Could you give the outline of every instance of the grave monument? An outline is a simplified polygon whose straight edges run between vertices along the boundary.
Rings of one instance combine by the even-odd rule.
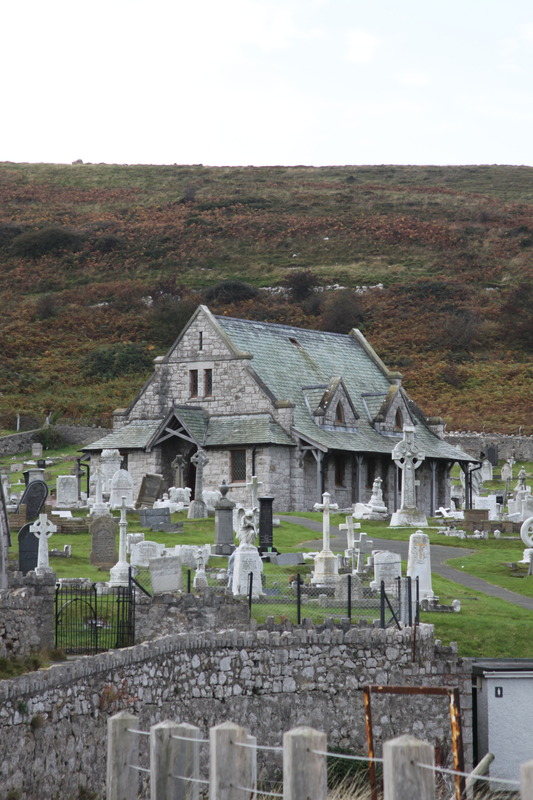
[[[330,546],[330,511],[338,509],[338,504],[330,502],[330,494],[326,492],[323,495],[323,504],[314,504],[314,511],[323,511],[323,546],[322,551],[315,557],[314,566],[314,570],[311,579],[311,584],[322,586],[331,586],[335,587],[338,581],[339,569],[337,555],[332,552]]]
[[[202,499],[203,481],[203,470],[209,460],[205,451],[200,447],[197,452],[191,457],[191,462],[196,466],[195,489],[195,499],[190,503],[188,513],[188,518],[195,519],[207,518],[207,508]]]
[[[391,518],[390,527],[407,526],[427,527],[428,523],[425,514],[416,507],[416,486],[415,473],[425,459],[425,455],[415,442],[415,426],[405,425],[403,429],[403,440],[392,449],[392,457],[402,474],[401,499],[401,508],[394,512]]]
[[[41,576],[52,572],[49,564],[48,543],[48,539],[53,533],[57,531],[57,526],[52,523],[48,518],[46,514],[40,514],[39,518],[30,525],[29,530],[38,540],[38,552],[37,565],[35,571],[36,575]]]
[[[432,589],[431,563],[430,556],[430,545],[428,535],[420,530],[410,536],[409,544],[407,574],[414,582],[418,577],[419,585],[419,601],[436,599]]]

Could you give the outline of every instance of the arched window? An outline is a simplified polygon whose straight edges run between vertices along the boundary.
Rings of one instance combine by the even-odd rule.
[[[335,416],[335,422],[338,424],[344,424],[344,414],[343,410],[342,403],[339,401],[336,407]]]
[[[398,408],[396,412],[395,418],[395,422],[394,424],[395,430],[403,430],[403,416],[401,411],[402,410]]]

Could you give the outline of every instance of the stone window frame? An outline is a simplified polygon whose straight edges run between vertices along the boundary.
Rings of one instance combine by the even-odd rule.
[[[229,451],[230,461],[230,479],[232,484],[241,484],[246,483],[247,474],[246,453],[246,448],[236,448]],[[240,463],[237,462],[239,458]]]
[[[345,425],[345,418],[344,409],[341,399],[337,403],[335,410],[335,425]]]

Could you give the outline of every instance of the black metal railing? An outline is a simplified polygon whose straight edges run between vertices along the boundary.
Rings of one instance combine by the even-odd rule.
[[[55,647],[68,655],[92,655],[113,648],[119,648],[134,645],[135,629],[134,599],[131,585],[115,587],[104,587],[100,584],[90,583],[71,583],[61,582],[56,585],[55,600]]]

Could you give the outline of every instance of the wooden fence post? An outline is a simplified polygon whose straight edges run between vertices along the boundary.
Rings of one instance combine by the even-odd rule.
[[[150,796],[151,800],[167,800],[171,798],[175,800],[196,800],[199,796],[199,784],[185,778],[199,779],[199,746],[200,730],[194,726],[186,724],[180,724],[167,720],[155,725],[150,728],[150,759],[151,785]]]
[[[325,752],[327,747],[327,734],[306,726],[301,726],[285,733],[283,737],[283,800],[326,800],[327,794],[327,757],[314,751]]]
[[[521,791],[520,796],[521,800],[533,800],[533,760],[531,760],[521,765],[520,772],[521,779],[520,782],[520,789]]]
[[[255,737],[250,737],[245,729],[231,722],[226,722],[210,729],[210,773],[209,796],[210,800],[249,800],[250,796],[255,796],[256,780],[256,742]]]
[[[127,711],[121,711],[109,718],[107,729],[108,738],[107,755],[107,771],[106,780],[107,790],[106,794],[107,800],[130,800],[138,795],[139,787],[139,772],[127,765],[138,763],[139,749],[139,735],[128,731],[137,729],[138,723],[138,717]]]
[[[434,765],[434,746],[408,735],[404,735],[384,743],[383,748],[384,794],[384,800],[435,800],[435,772],[416,765],[420,764]]]

